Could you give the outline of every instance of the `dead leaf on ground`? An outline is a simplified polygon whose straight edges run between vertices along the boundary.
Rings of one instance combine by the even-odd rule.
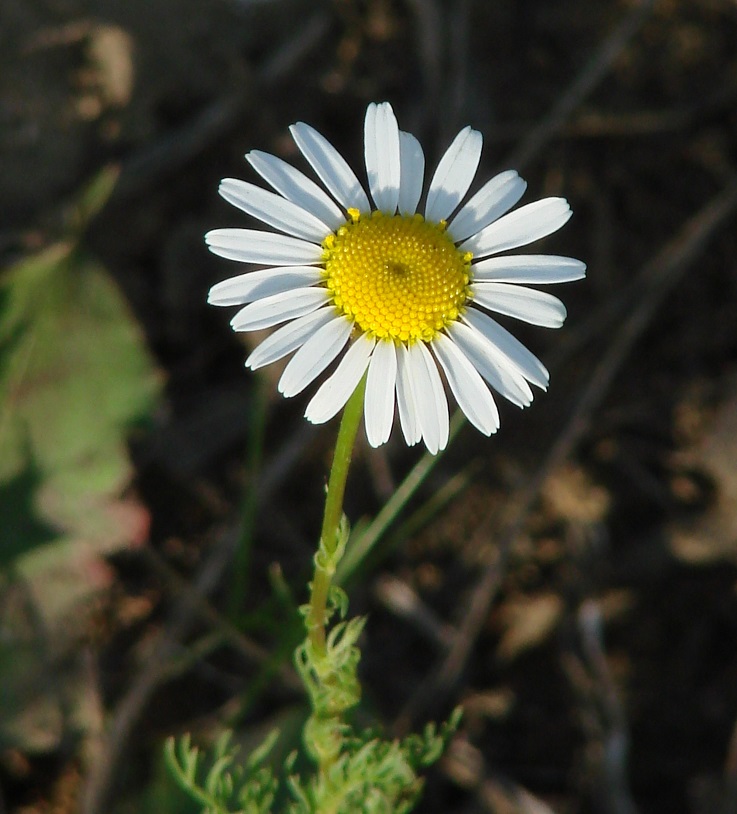
[[[705,512],[693,520],[672,524],[668,531],[670,548],[677,557],[693,564],[706,564],[722,560],[737,561],[737,385],[732,384],[731,394],[722,404],[702,439],[690,450],[680,456],[679,462],[708,476],[715,483],[716,493],[714,502]]]
[[[506,661],[511,661],[522,653],[544,642],[559,622],[563,609],[562,598],[555,594],[546,593],[533,596],[522,596],[510,598],[501,609],[501,620],[503,631],[497,650],[498,657]]]

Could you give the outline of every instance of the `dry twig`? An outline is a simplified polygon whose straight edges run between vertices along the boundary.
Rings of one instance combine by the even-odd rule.
[[[208,594],[219,582],[232,557],[232,551],[237,538],[232,534],[215,547],[200,572],[195,591],[182,597],[174,609],[169,623],[162,632],[149,660],[145,663],[116,707],[108,730],[94,752],[94,762],[90,765],[81,794],[80,809],[83,814],[100,814],[109,810],[110,796],[112,792],[117,769],[131,735],[153,693],[170,677],[170,667],[181,646],[181,642],[186,635],[195,619],[197,611],[192,596]]]
[[[636,814],[637,809],[631,797],[627,773],[627,763],[629,751],[629,734],[624,710],[606,656],[603,638],[603,623],[599,606],[592,598],[581,603],[576,618],[580,657],[570,655],[566,658],[570,680],[581,699],[583,725],[589,746],[588,755],[590,766],[586,776],[591,779],[597,809],[607,814]]]
[[[652,11],[655,0],[641,0],[633,10],[601,44],[574,81],[560,97],[557,103],[546,117],[529,133],[520,146],[511,156],[508,165],[520,170],[530,163],[539,153],[542,148],[554,135],[560,131],[573,112],[606,76],[613,67],[615,62],[642,26]]]
[[[735,814],[737,811],[737,723],[734,724],[730,740],[727,757],[724,768],[724,796],[721,814]]]

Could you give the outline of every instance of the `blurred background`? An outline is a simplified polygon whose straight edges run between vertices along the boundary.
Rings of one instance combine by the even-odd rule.
[[[551,369],[551,388],[523,412],[503,403],[501,432],[488,440],[463,425],[439,460],[405,447],[399,433],[380,451],[357,450],[345,505],[359,542],[344,574],[355,612],[371,616],[363,644],[364,699],[357,720],[399,735],[464,706],[464,721],[445,758],[430,772],[420,812],[726,814],[737,811],[737,6],[732,0],[92,0],[2,0],[0,14],[0,813],[196,812],[171,781],[161,759],[164,738],[188,731],[205,746],[229,726],[246,751],[274,725],[282,728],[281,753],[295,747],[306,710],[291,664],[336,427],[312,427],[301,418],[306,400],[277,397],[273,368],[256,376],[242,369],[247,345],[229,330],[226,312],[205,305],[208,287],[238,270],[204,250],[206,230],[248,223],[216,195],[221,176],[255,179],[242,155],[264,149],[302,166],[286,127],[299,119],[318,127],[362,171],[362,120],[368,101],[391,100],[402,127],[420,137],[431,167],[457,130],[469,123],[485,135],[476,188],[494,172],[514,167],[530,182],[524,202],[551,194],[568,197],[575,217],[538,250],[584,259],[589,278],[557,291],[570,308],[561,332],[508,325]]]

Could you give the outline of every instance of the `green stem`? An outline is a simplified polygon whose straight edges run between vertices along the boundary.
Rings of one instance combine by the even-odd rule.
[[[354,576],[390,527],[437,463],[441,460],[443,454],[434,455],[426,452],[415,465],[370,524],[352,536],[350,548],[341,560],[337,575],[337,583],[343,587]],[[454,439],[467,421],[459,409],[452,418],[450,424],[449,443]]]
[[[365,388],[365,375],[345,406],[338,434],[328,486],[319,549],[326,552],[328,557],[324,559],[318,554],[315,558],[315,568],[306,620],[308,635],[316,656],[324,656],[326,649],[326,635],[325,630],[328,595],[337,564],[333,557],[338,543],[341,521],[343,514],[343,497],[355,439],[363,412],[363,400]]]

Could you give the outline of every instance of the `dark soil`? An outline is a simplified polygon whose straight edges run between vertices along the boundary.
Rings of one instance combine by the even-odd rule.
[[[298,161],[286,127],[297,119],[312,123],[360,167],[363,111],[369,101],[391,100],[402,126],[421,137],[430,165],[457,130],[469,123],[485,135],[479,182],[499,169],[517,168],[529,183],[526,201],[552,194],[568,197],[575,216],[542,250],[585,259],[589,278],[562,290],[570,316],[561,332],[513,329],[551,368],[551,388],[524,412],[502,405],[502,430],[488,441],[466,426],[390,531],[351,592],[352,612],[371,614],[363,647],[364,719],[400,733],[465,706],[461,733],[429,778],[421,812],[724,814],[737,811],[737,479],[737,5],[729,0],[525,0],[506,2],[422,0],[301,0],[5,0],[0,10],[0,256],[9,262],[58,236],[65,204],[103,165],[120,163],[120,184],[87,237],[128,298],[166,380],[164,402],[151,428],[132,439],[136,492],[151,513],[151,532],[145,549],[114,556],[115,581],[86,618],[84,657],[95,676],[102,706],[99,732],[72,731],[49,753],[29,754],[9,746],[0,755],[0,813],[175,811],[171,801],[156,803],[163,737],[190,730],[204,740],[226,722],[249,744],[275,723],[295,727],[302,696],[289,680],[266,679],[236,644],[224,644],[142,690],[150,644],[182,611],[176,597],[217,559],[238,524],[249,476],[249,436],[263,401],[268,407],[248,590],[236,604],[247,636],[269,652],[289,640],[290,606],[272,589],[275,567],[302,602],[335,426],[306,426],[302,397],[286,402],[275,394],[273,370],[262,381],[242,368],[245,350],[222,311],[206,306],[208,286],[234,273],[232,265],[208,254],[201,237],[208,229],[244,223],[216,194],[221,176],[254,178],[242,155],[255,147]],[[398,431],[379,452],[359,448],[345,508],[353,522],[374,516],[422,453],[404,448]],[[438,664],[464,627],[480,578],[494,572],[483,622],[449,682],[436,681]],[[172,659],[222,626],[229,609],[230,568],[224,568],[205,611],[177,634]],[[106,738],[124,720],[109,779],[99,774]],[[461,473],[466,478],[448,499],[419,519],[413,514]],[[127,721],[119,704],[137,687],[143,704]],[[408,614],[397,601],[397,585],[413,590],[417,605]]]

